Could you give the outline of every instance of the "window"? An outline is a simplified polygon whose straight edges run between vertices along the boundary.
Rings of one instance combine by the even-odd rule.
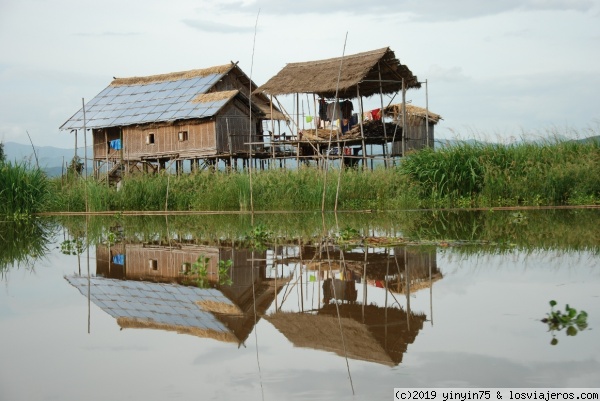
[[[184,274],[185,274],[191,271],[191,263],[187,262],[183,262],[181,266],[181,273]]]
[[[155,259],[149,259],[148,263],[149,267],[150,270],[157,271],[158,269],[158,261]]]
[[[147,136],[146,140],[146,144],[154,144],[155,142],[155,134],[153,133],[148,133]]]
[[[189,140],[188,139],[188,132],[186,131],[180,131],[178,134],[178,139],[180,142]]]

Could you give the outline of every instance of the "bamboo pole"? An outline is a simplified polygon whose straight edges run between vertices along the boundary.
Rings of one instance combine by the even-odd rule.
[[[380,116],[383,127],[384,137],[383,152],[384,162],[384,166],[386,169],[389,165],[386,155],[387,153],[387,145],[388,147],[387,136],[386,125],[384,119],[385,115],[384,112],[384,108],[382,86],[382,80],[380,63],[378,62],[379,87],[380,93],[380,108],[381,106]]]
[[[84,176],[87,180],[87,133],[86,122],[87,124],[86,117],[86,111],[84,98],[82,98],[83,121],[84,146]]]
[[[405,81],[403,77],[402,82],[402,137],[401,135],[402,141],[402,155],[403,159],[405,157],[406,139],[406,127],[407,129],[406,120],[406,94]]]
[[[250,95],[248,96],[249,100],[249,142],[252,142],[252,95],[251,97],[252,89],[252,81],[253,65],[255,50],[256,36],[257,30],[258,18],[260,14],[260,8],[256,18],[254,33],[252,55],[251,60],[251,69],[249,83],[249,91]],[[254,208],[253,197],[252,174],[252,145],[248,145],[249,147],[249,176],[250,198],[250,204],[252,215],[252,221],[253,219]]]
[[[430,146],[429,141],[429,117],[428,98],[428,81],[426,78],[425,83],[426,103],[426,144],[428,148]]]
[[[326,193],[327,175],[329,167],[329,154],[331,150],[331,144],[333,129],[333,120],[332,122],[330,136],[329,134],[328,150],[326,154],[326,159],[324,175],[323,191],[322,200],[322,213],[324,212],[325,208]],[[341,74],[343,65],[347,40],[348,32],[346,32],[343,50],[342,56],[340,60],[340,66],[339,66],[334,103],[334,109],[332,119],[335,120],[336,114],[338,107],[338,99],[339,83],[341,78]],[[336,131],[336,135],[338,147],[338,154],[339,152],[339,126]],[[341,176],[341,168],[339,173]]]
[[[361,134],[362,150],[363,169],[366,169],[366,149],[364,133],[364,128],[363,124],[364,112],[363,106],[362,97],[360,93],[359,85],[357,85],[357,96],[359,103],[359,113],[360,111],[359,120]]]

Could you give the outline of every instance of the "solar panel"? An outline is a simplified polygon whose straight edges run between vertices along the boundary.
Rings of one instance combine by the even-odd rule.
[[[211,74],[206,76],[161,82],[156,82],[140,85],[108,86],[86,104],[86,115],[90,128],[101,127],[119,126],[168,120],[209,117],[217,113],[227,100],[205,104],[192,102],[196,96],[204,93],[223,77],[223,74]],[[82,111],[78,110],[60,129],[81,128],[83,118]]]

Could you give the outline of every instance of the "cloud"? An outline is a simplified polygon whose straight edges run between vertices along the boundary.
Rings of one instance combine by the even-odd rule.
[[[492,15],[518,10],[546,10],[587,12],[594,7],[594,2],[590,0],[507,0],[500,1],[462,0],[449,1],[445,0],[390,0],[367,3],[361,0],[332,0],[325,2],[318,0],[309,0],[301,2],[274,0],[235,1],[211,0],[213,8],[228,12],[243,12],[255,14],[260,9],[261,13],[277,15],[319,14],[323,15],[344,13],[362,16],[380,16],[384,14],[401,14],[412,15],[415,20],[426,21],[438,21],[461,20]]]
[[[469,79],[464,73],[462,67],[453,67],[445,68],[436,64],[429,67],[426,75],[428,79],[434,80],[440,82],[460,82],[465,81]]]
[[[117,37],[134,36],[142,34],[138,32],[122,32],[104,31],[106,32],[92,33],[88,33],[82,32],[78,33],[74,33],[73,36],[92,37]]]
[[[212,21],[202,20],[185,19],[181,21],[186,25],[190,27],[201,31],[208,32],[231,34],[240,33],[250,33],[254,32],[254,27],[246,26],[231,25]]]

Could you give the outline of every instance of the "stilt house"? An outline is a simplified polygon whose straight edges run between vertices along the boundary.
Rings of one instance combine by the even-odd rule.
[[[384,160],[392,156],[402,156],[409,130],[390,121],[383,95],[395,95],[401,93],[402,103],[406,104],[405,97],[406,90],[421,88],[421,83],[406,65],[402,64],[391,49],[387,47],[381,49],[335,58],[305,62],[289,63],[273,77],[254,92],[273,97],[279,95],[296,95],[296,106],[304,101],[305,96],[308,105],[313,105],[310,119],[314,127],[301,130],[300,111],[296,110],[295,124],[297,129],[296,140],[290,143],[296,146],[299,157],[319,159],[326,153],[334,157],[363,158],[363,165],[374,154],[367,154],[367,145],[381,145]],[[378,108],[374,110],[364,110],[362,98],[376,96],[380,99]],[[388,148],[389,144],[393,144],[392,149]]]
[[[121,171],[145,171],[165,168],[167,163],[175,161],[178,169],[182,169],[184,161],[190,161],[190,169],[199,168],[201,161],[205,165],[213,164],[220,159],[230,162],[236,157],[246,158],[251,152],[248,143],[254,143],[252,151],[259,149],[262,138],[262,119],[283,118],[278,109],[271,107],[265,95],[249,96],[256,86],[235,63],[208,68],[142,77],[116,78],[104,89],[62,125],[60,130],[92,130],[94,170],[97,176],[117,178]]]

